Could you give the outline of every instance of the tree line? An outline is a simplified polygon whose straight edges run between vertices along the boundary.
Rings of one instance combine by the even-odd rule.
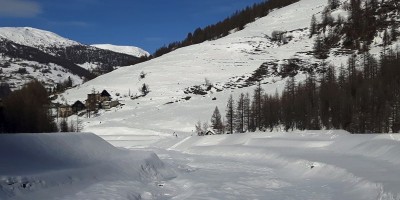
[[[40,82],[36,81],[36,80],[28,83],[19,90],[14,91],[2,99],[0,103],[0,133],[32,133],[53,132],[57,132],[58,130],[56,123],[55,123],[50,111],[50,103],[47,91]]]
[[[171,43],[156,50],[153,56],[158,57],[170,52],[176,49],[183,47],[201,43],[208,40],[213,40],[229,35],[230,31],[237,29],[242,30],[246,24],[250,23],[254,21],[258,18],[268,15],[271,10],[283,7],[299,1],[300,0],[270,0],[255,4],[235,13],[229,17],[215,24],[207,26],[203,28],[198,28],[194,31],[188,34],[184,40]]]
[[[235,103],[232,94],[227,102],[225,119],[223,121],[217,106],[212,116],[210,128],[217,134],[262,131],[273,131],[273,129],[296,130],[343,129],[353,133],[396,133],[400,131],[400,51],[389,50],[382,54],[379,60],[367,52],[360,56],[361,60],[357,62],[356,55],[350,56],[346,66],[338,66],[323,64],[326,70],[317,78],[311,71],[304,82],[297,82],[294,76],[288,77],[283,93],[265,94],[260,82],[252,94],[240,94]],[[204,134],[208,127],[207,122],[203,126],[199,122],[196,126],[196,130],[199,135]]]
[[[321,14],[321,18],[319,21],[314,14],[312,17],[310,27],[310,37],[316,35],[314,49],[315,57],[322,59],[326,58],[328,55],[329,49],[341,46],[346,49],[358,50],[362,52],[369,51],[370,46],[376,37],[379,36],[382,40],[382,46],[386,47],[397,39],[399,23],[397,22],[396,17],[400,11],[400,5],[397,0],[352,0],[342,3],[338,0],[329,0],[327,5]],[[340,15],[336,19],[331,15],[331,12],[340,7],[348,12],[348,17],[346,18]]]

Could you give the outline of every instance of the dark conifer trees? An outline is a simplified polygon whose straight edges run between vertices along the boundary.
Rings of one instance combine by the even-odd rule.
[[[241,133],[243,133],[245,130],[245,96],[242,92],[242,95],[241,93],[237,102],[237,105],[235,114],[235,118],[236,132]]]
[[[234,101],[232,95],[231,95],[228,101],[226,109],[226,126],[228,133],[229,134],[233,134],[235,125],[234,122],[235,113],[234,110]]]
[[[311,22],[309,30],[310,30],[310,39],[313,35],[317,34],[318,28],[317,20],[315,16],[316,15],[312,15]]]
[[[306,80],[297,84],[294,77],[289,77],[281,96],[277,93],[273,95],[266,95],[259,84],[254,91],[251,107],[249,95],[241,95],[238,100],[236,110],[234,108],[234,103],[232,97],[228,100],[226,118],[227,129],[228,133],[237,132],[263,130],[271,130],[282,127],[287,131],[297,129],[301,130],[330,129],[344,129],[353,133],[367,133],[400,132],[400,69],[398,65],[400,61],[400,53],[389,49],[386,54],[382,54],[379,63],[375,57],[368,53],[364,53],[362,62],[356,62],[356,55],[350,55],[347,66],[341,66],[337,76],[333,65],[328,66],[318,82],[313,74],[309,74]]]
[[[55,124],[49,111],[49,103],[47,91],[39,81],[34,81],[27,84],[20,90],[15,91],[5,98],[3,102],[4,116],[4,122],[5,120],[3,131],[7,133],[30,133],[53,132],[57,131],[57,128]]]
[[[216,133],[218,134],[222,134],[223,130],[221,129],[223,129],[223,125],[220,112],[219,111],[218,107],[216,107],[211,118],[211,126]]]

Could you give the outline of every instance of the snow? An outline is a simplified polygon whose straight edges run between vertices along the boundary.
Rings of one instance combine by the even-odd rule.
[[[254,86],[241,88],[245,79],[249,78],[263,63],[270,62],[282,64],[286,63],[287,59],[298,58],[306,65],[320,64],[322,60],[315,59],[313,55],[308,54],[313,48],[314,38],[310,38],[308,29],[313,13],[320,20],[322,10],[327,4],[327,0],[303,0],[283,8],[274,10],[269,15],[249,24],[243,29],[220,39],[178,49],[170,53],[143,63],[118,69],[114,71],[87,82],[79,87],[69,90],[59,97],[72,103],[78,100],[85,100],[87,95],[94,89],[98,91],[105,89],[110,92],[114,99],[118,99],[125,105],[120,109],[103,113],[96,119],[84,119],[87,132],[102,127],[124,127],[130,129],[148,130],[172,133],[176,131],[185,133],[190,135],[197,121],[208,121],[215,107],[218,106],[223,117],[227,100],[232,93],[235,100],[240,93],[253,92]],[[267,77],[261,81],[263,90],[269,94],[279,93],[283,90],[286,80],[280,77]],[[224,90],[220,92],[213,90],[206,95],[185,94],[186,89],[205,84],[205,79],[209,80],[213,85]],[[338,67],[342,64],[346,65],[348,58],[346,54],[334,54],[339,49],[332,49],[330,57],[324,61]],[[294,38],[286,44],[280,44],[270,39],[271,33],[276,30],[286,31]],[[145,82],[150,88],[150,92],[147,96],[132,100],[128,95],[134,96],[140,94],[139,89]],[[373,53],[378,56],[382,47],[377,44],[371,48]],[[334,16],[345,16],[346,12],[341,9],[333,11]],[[300,82],[307,77],[303,72],[296,76],[296,81]],[[142,71],[146,74],[146,78],[139,78]],[[182,100],[190,95],[190,100]],[[241,87],[235,87],[229,85],[237,85]],[[101,126],[97,123],[102,120]],[[116,96],[117,92],[120,96]]]
[[[282,63],[287,59],[298,57],[310,64],[321,62],[303,52],[311,51],[314,40],[309,38],[307,29],[310,23],[312,14],[321,12],[327,2],[323,0],[303,0],[299,2],[284,8],[273,11],[267,16],[247,25],[244,30],[239,31],[220,39],[178,49],[170,53],[143,63],[118,69],[89,81],[77,88],[72,89],[61,95],[59,101],[63,98],[72,103],[78,100],[85,100],[88,94],[94,89],[98,91],[105,89],[115,98],[117,93],[121,94],[118,98],[125,106],[121,109],[104,113],[96,119],[84,119],[87,132],[96,129],[101,125],[91,122],[102,121],[101,127],[125,127],[135,129],[149,129],[159,132],[167,132],[171,134],[175,131],[181,131],[190,134],[198,120],[208,121],[215,107],[218,106],[223,112],[228,96],[233,93],[235,99],[242,92],[252,93],[253,87],[234,89],[226,88],[221,92],[214,91],[204,96],[183,93],[186,89],[193,86],[205,84],[206,78],[216,86],[223,87],[229,84],[242,84],[244,80],[237,82],[242,77],[247,78],[265,62],[272,61]],[[263,89],[270,94],[282,91],[286,80],[279,77],[270,77],[263,80]],[[281,30],[290,31],[293,36],[293,40],[284,45],[272,41],[268,38],[274,30]],[[140,94],[138,90],[144,83],[150,86],[150,93],[146,96],[132,101],[128,96],[129,92],[132,95]],[[348,56],[331,56],[336,61],[345,62]],[[304,79],[305,75],[301,74],[295,78],[299,81]],[[142,72],[146,73],[145,79],[139,79]],[[191,96],[191,100],[181,100],[187,96]]]
[[[166,162],[181,169],[181,173],[174,179],[165,183],[165,187],[175,187],[177,196],[173,199],[316,199],[347,199],[351,200],[396,199],[400,199],[400,174],[397,169],[399,159],[396,155],[400,152],[398,135],[365,134],[361,135],[352,135],[344,131],[297,131],[289,133],[275,132],[263,132],[229,135],[183,137],[179,139],[173,138],[175,145],[167,144],[165,138],[153,147],[159,156]]]
[[[102,49],[113,51],[119,53],[121,53],[134,56],[137,57],[148,56],[151,54],[146,51],[140,48],[133,46],[120,46],[109,44],[95,44],[90,46],[96,47]]]
[[[33,61],[29,61],[21,59],[13,59],[7,56],[0,55],[0,65],[4,65],[8,63],[10,66],[1,68],[2,72],[0,75],[0,80],[8,83],[13,90],[21,88],[25,83],[35,79],[45,83],[45,87],[50,88],[56,87],[56,84],[65,81],[70,77],[74,85],[82,84],[83,80],[81,77],[71,73],[69,71],[62,67],[53,63],[44,64]],[[17,73],[17,71],[22,68],[26,69],[26,74]]]
[[[81,45],[80,43],[64,38],[56,34],[51,32],[38,29],[29,27],[0,27],[0,38],[5,38],[19,44],[23,45],[37,48],[42,49],[52,47],[64,47],[76,45]]]
[[[174,177],[175,173],[164,164],[154,153],[141,151],[131,151],[116,148],[94,134],[88,133],[52,133],[48,134],[24,134],[2,135],[0,143],[0,199],[55,199],[59,195],[66,199],[84,199],[88,197],[98,199],[125,199],[128,195],[132,199],[139,198],[146,191],[146,195],[163,195],[157,193],[158,188],[156,182]],[[113,190],[113,194],[97,192],[100,189]]]
[[[71,158],[72,171],[54,169],[54,158],[50,156],[50,164],[43,163],[39,170],[51,165],[50,169],[34,171],[27,175],[9,174],[5,177],[17,177],[9,180],[20,180],[22,176],[29,180],[46,180],[54,184],[48,187],[40,187],[30,191],[17,192],[21,199],[292,199],[396,200],[400,198],[400,175],[398,171],[400,147],[400,136],[391,134],[374,134],[352,135],[344,131],[336,130],[283,132],[278,129],[273,131],[230,135],[194,136],[194,126],[197,121],[209,121],[214,108],[218,106],[223,116],[227,100],[231,94],[236,98],[242,92],[251,94],[254,87],[223,87],[229,84],[242,83],[239,79],[248,78],[262,63],[271,61],[283,64],[289,58],[299,58],[309,64],[322,62],[305,53],[312,50],[314,38],[309,38],[307,29],[313,14],[319,15],[326,4],[327,0],[303,0],[284,8],[275,10],[268,15],[248,25],[242,30],[220,39],[179,49],[163,56],[140,64],[119,69],[85,83],[62,94],[57,101],[72,103],[76,100],[84,100],[93,89],[100,91],[106,89],[114,99],[119,99],[123,106],[101,111],[90,118],[81,117],[85,131],[93,133],[120,149],[113,148],[94,135],[88,134],[101,144],[76,146],[87,146],[88,155],[95,155],[93,160],[78,155],[76,160]],[[262,82],[263,89],[270,94],[282,91],[286,80],[278,77],[267,77]],[[205,84],[205,79],[224,91],[218,92],[214,89],[206,95],[184,94],[186,88]],[[268,38],[274,30],[288,31],[294,38],[287,44],[279,44]],[[137,96],[139,87],[145,83],[149,85],[150,93],[146,96],[133,100],[128,95]],[[332,55],[326,61],[338,65],[346,63],[347,55]],[[155,165],[153,173],[143,170],[140,166],[148,158]],[[64,182],[66,174],[72,174],[72,180]],[[295,80],[300,81],[306,77],[300,73]],[[60,141],[62,149],[75,149],[75,147],[64,146]],[[139,78],[142,71],[146,74],[146,78]],[[139,174],[145,173],[147,178],[143,180]],[[377,54],[379,50],[378,44],[373,49]],[[344,14],[340,9],[334,15]],[[77,153],[73,151],[67,154],[73,156]],[[105,165],[92,164],[101,162]],[[188,95],[192,98],[184,100]]]
[[[133,181],[127,177],[122,178],[107,171],[107,180],[96,175],[96,181],[87,183],[86,177],[91,176],[98,170],[108,169],[90,165],[98,160],[107,160],[109,154],[113,159],[113,164],[119,164],[119,154],[107,149],[112,148],[103,143],[94,145],[86,145],[77,144],[72,146],[84,146],[95,151],[88,150],[88,154],[95,159],[90,159],[72,152],[73,161],[66,162],[76,165],[88,164],[91,174],[86,176],[87,171],[80,171],[79,175],[73,176],[73,181],[67,184],[62,185],[64,192],[58,193],[60,188],[56,186],[48,188],[36,188],[34,192],[24,192],[20,199],[52,198],[57,199],[134,199],[139,196],[144,199],[285,199],[346,199],[353,200],[400,199],[400,174],[397,168],[400,161],[398,157],[400,137],[396,135],[365,134],[361,135],[352,135],[344,131],[297,131],[288,133],[278,132],[262,132],[230,135],[175,137],[162,135],[156,136],[145,133],[140,135],[124,133],[125,137],[116,136],[112,138],[114,128],[103,128],[104,134],[108,135],[113,144],[130,149],[136,155],[149,155],[148,151],[154,151],[162,161],[165,168],[155,168],[162,171],[175,171],[174,176],[169,173],[157,179]],[[62,171],[58,170],[50,174],[58,179]],[[55,158],[51,155],[49,159],[43,159],[50,163]],[[99,145],[101,154],[96,154]],[[147,140],[153,143],[139,143]],[[136,165],[128,169],[138,169]],[[32,153],[38,150],[27,149]],[[69,149],[61,144],[62,149]],[[55,153],[64,157],[63,153]],[[79,147],[76,151],[82,151]]]
[[[108,140],[120,148],[114,147],[96,135],[89,133],[63,133],[2,135],[0,142],[0,199],[58,199],[62,200],[77,199],[213,199],[316,199],[373,200],[377,199],[391,200],[400,199],[400,175],[398,171],[400,147],[400,136],[391,134],[371,134],[353,135],[341,130],[278,132],[261,132],[229,135],[199,136],[181,136],[177,137],[151,133],[145,131],[140,135],[127,131],[119,134],[118,128],[103,128],[103,136],[109,136]],[[153,142],[145,144],[146,140]]]

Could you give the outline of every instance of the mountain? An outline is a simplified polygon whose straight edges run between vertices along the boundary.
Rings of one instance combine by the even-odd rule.
[[[139,61],[138,57],[98,48],[67,39],[51,32],[28,27],[2,27],[0,30],[0,65],[1,67],[0,80],[9,84],[13,88],[18,88],[23,85],[26,81],[35,78],[45,83],[48,88],[54,88],[57,84],[65,81],[69,77],[73,80],[73,85],[80,84],[85,80],[89,80],[97,76],[111,71],[118,67],[132,65]]]
[[[129,55],[136,56],[134,57],[150,56],[150,53],[140,48],[133,46],[120,46],[109,44],[95,44],[90,46],[96,47],[102,49],[109,50],[114,52],[121,53]]]
[[[42,50],[47,50],[45,49],[50,48],[59,47],[57,48],[79,45],[83,45],[79,43],[62,37],[54,33],[47,31],[33,28],[29,27],[0,27],[0,37],[10,40],[18,44],[32,47],[41,49]]]
[[[84,119],[87,123],[85,130],[100,134],[108,127],[112,127],[115,132],[134,134],[167,132],[171,134],[176,131],[187,133],[193,133],[197,121],[208,122],[216,106],[222,111],[221,116],[225,115],[226,102],[231,94],[235,100],[242,93],[248,93],[252,95],[259,81],[266,94],[282,93],[289,76],[294,76],[297,84],[303,82],[310,72],[314,72],[316,77],[320,78],[331,64],[339,68],[342,64],[347,65],[350,55],[354,55],[357,63],[361,63],[363,59],[361,50],[348,48],[346,44],[348,36],[340,30],[334,45],[327,50],[325,58],[319,58],[314,50],[315,44],[324,34],[328,37],[337,25],[326,26],[324,31],[322,25],[318,25],[320,34],[310,37],[310,25],[313,14],[321,23],[323,18],[323,12],[327,6],[327,0],[302,0],[298,2],[282,8],[273,10],[266,16],[246,25],[243,29],[219,39],[185,47],[176,50],[162,56],[140,64],[119,69],[85,83],[78,88],[70,89],[59,98],[72,103],[76,100],[85,100],[86,96],[94,89],[98,91],[105,89],[115,98],[119,99],[125,106],[112,112],[104,112],[98,118]],[[395,47],[400,41],[394,40],[389,46],[383,46],[383,27],[378,29],[373,38],[369,42],[369,53],[378,58],[384,48]],[[340,1],[340,7],[331,10],[330,15],[335,21],[348,16],[348,6],[350,1]],[[139,90],[145,83],[151,90],[146,96],[142,96]],[[387,9],[374,13],[393,12]],[[345,27],[346,22],[339,26]],[[399,15],[384,15],[395,17]],[[387,21],[392,20],[381,18]]]

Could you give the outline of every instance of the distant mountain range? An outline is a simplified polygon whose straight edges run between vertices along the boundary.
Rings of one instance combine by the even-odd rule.
[[[93,44],[95,45],[91,45],[91,46],[106,50],[108,50],[116,52],[134,56],[136,57],[149,56],[150,56],[150,53],[140,48],[133,46],[120,46],[109,44]]]
[[[112,71],[116,68],[136,64],[141,56],[148,56],[149,53],[137,47],[122,47],[111,45],[98,45],[92,46],[83,44],[60,36],[51,32],[28,27],[2,27],[0,30],[0,82],[7,83],[13,88],[17,88],[23,85],[27,81],[33,79],[37,79],[43,82],[50,88],[54,87],[59,83],[64,81],[70,78],[74,84],[80,84],[84,81]]]

